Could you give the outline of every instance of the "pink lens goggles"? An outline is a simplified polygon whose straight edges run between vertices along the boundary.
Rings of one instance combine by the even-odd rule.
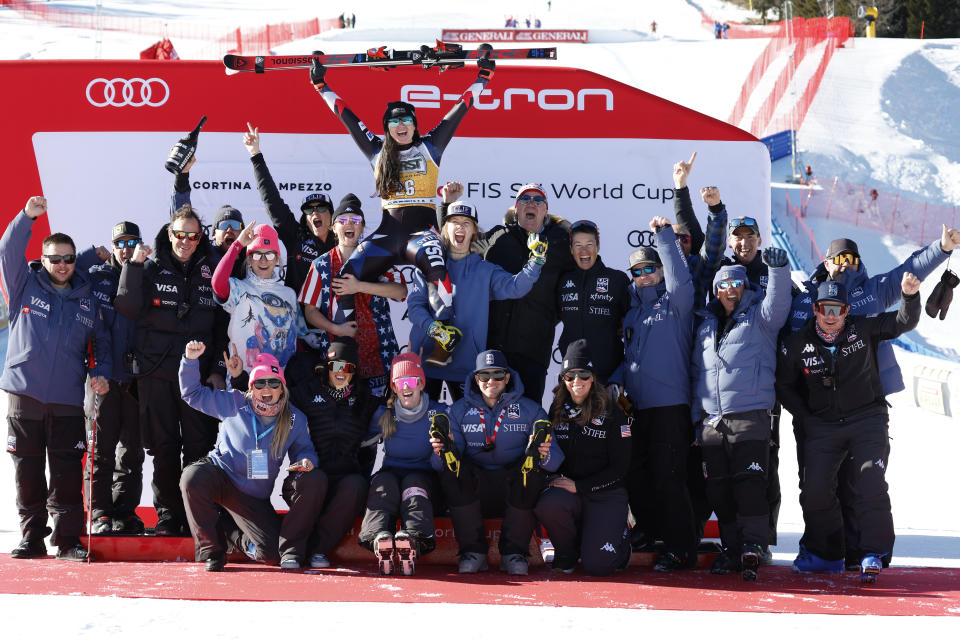
[[[407,377],[402,377],[394,379],[393,384],[397,390],[416,389],[420,383],[420,378],[415,376],[409,376]]]

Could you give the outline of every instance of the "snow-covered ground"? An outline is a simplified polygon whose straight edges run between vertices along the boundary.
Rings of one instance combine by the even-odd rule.
[[[559,46],[561,64],[589,69],[724,120],[728,116],[751,64],[767,42],[761,39],[717,41],[700,24],[700,8],[721,19],[744,20],[746,12],[719,0],[554,1],[549,12],[545,1],[499,0],[440,7],[373,0],[348,8],[335,3],[277,0],[269,5],[248,0],[217,2],[103,2],[107,13],[218,24],[226,30],[237,25],[334,16],[347,9],[356,12],[358,30],[329,32],[313,39],[278,47],[278,54],[322,49],[329,52],[362,50],[376,44],[405,45],[429,43],[445,27],[481,28],[502,26],[504,15],[539,15],[545,28],[590,28],[598,42]],[[960,202],[960,51],[957,41],[859,41],[836,53],[799,136],[806,164],[812,164],[818,176],[830,176],[919,195],[934,202]],[[493,616],[483,606],[272,604],[203,603],[156,601],[118,602],[101,598],[0,596],[4,612],[58,610],[48,629],[80,637],[143,628],[155,633],[191,631],[209,637],[250,637],[275,631],[279,622],[302,619],[322,620],[324,630],[356,635],[358,619],[364,618],[364,636],[401,631],[396,625],[399,618],[435,620],[439,631],[466,617],[485,619],[486,625],[465,629],[458,623],[458,637],[491,636],[500,631],[554,629],[549,633],[563,638],[590,629],[604,633],[642,625],[653,632],[684,628],[710,628],[714,637],[743,637],[746,619],[752,633],[776,630],[780,637],[806,637],[818,631],[862,633],[864,622],[850,617],[677,613],[672,612],[499,607]],[[895,563],[960,567],[960,511],[952,500],[943,501],[955,484],[951,455],[960,448],[960,422],[914,408],[909,390],[890,397],[893,451],[888,475],[898,536]],[[94,58],[98,36],[94,31],[37,24],[0,7],[0,59]],[[889,270],[917,248],[886,236],[821,220],[808,220],[822,248],[837,236],[856,237],[872,274]],[[792,561],[802,524],[796,488],[796,464],[788,417],[784,419],[781,476],[784,494],[777,562]],[[0,457],[0,551],[12,548],[18,540],[9,455]],[[919,342],[960,350],[959,307],[944,323],[924,317],[915,335]],[[104,58],[133,58],[157,37],[103,32],[101,50]],[[893,633],[942,631],[955,620],[912,620],[874,619],[868,627]],[[955,368],[958,364],[897,351],[907,381],[915,365]],[[5,630],[35,633],[32,615],[5,616]],[[185,59],[203,48],[203,42],[173,41]],[[48,5],[93,8],[92,0]],[[940,269],[923,287],[924,297],[939,277]],[[652,19],[658,23],[656,35],[649,32]]]

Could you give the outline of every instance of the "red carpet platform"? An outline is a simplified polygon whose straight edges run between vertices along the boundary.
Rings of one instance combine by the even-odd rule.
[[[379,577],[372,559],[337,569],[288,572],[252,564],[228,564],[225,573],[207,574],[200,563],[99,562],[88,565],[54,560],[12,560],[8,554],[0,554],[0,594],[77,595],[194,600],[461,603],[748,612],[778,612],[856,615],[898,615],[955,616],[960,614],[960,571],[944,569],[886,569],[875,586],[860,586],[857,574],[830,576],[797,576],[787,567],[764,567],[758,583],[744,583],[736,576],[713,576],[703,570],[664,575],[634,566],[610,578],[588,578],[579,573],[557,576],[544,567],[532,568],[530,577],[509,577],[495,571],[468,577],[458,576],[452,566],[422,565],[415,577]]]

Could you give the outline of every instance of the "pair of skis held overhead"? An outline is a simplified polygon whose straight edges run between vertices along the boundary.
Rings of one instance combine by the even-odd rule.
[[[462,45],[438,42],[434,48],[424,44],[419,50],[394,50],[383,46],[369,49],[366,53],[350,54],[327,54],[279,56],[246,56],[227,54],[223,60],[228,75],[240,72],[264,73],[265,71],[309,68],[314,60],[327,67],[348,67],[355,66],[379,68],[419,65],[426,69],[436,67],[441,70],[462,67],[466,62],[484,58],[499,60],[557,60],[556,48],[538,48],[494,50],[489,44],[483,44],[473,51],[464,51]]]

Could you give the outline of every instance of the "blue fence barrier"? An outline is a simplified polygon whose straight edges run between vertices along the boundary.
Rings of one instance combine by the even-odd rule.
[[[767,147],[770,154],[771,162],[783,157],[791,155],[791,148],[792,130],[786,130],[760,139]]]

